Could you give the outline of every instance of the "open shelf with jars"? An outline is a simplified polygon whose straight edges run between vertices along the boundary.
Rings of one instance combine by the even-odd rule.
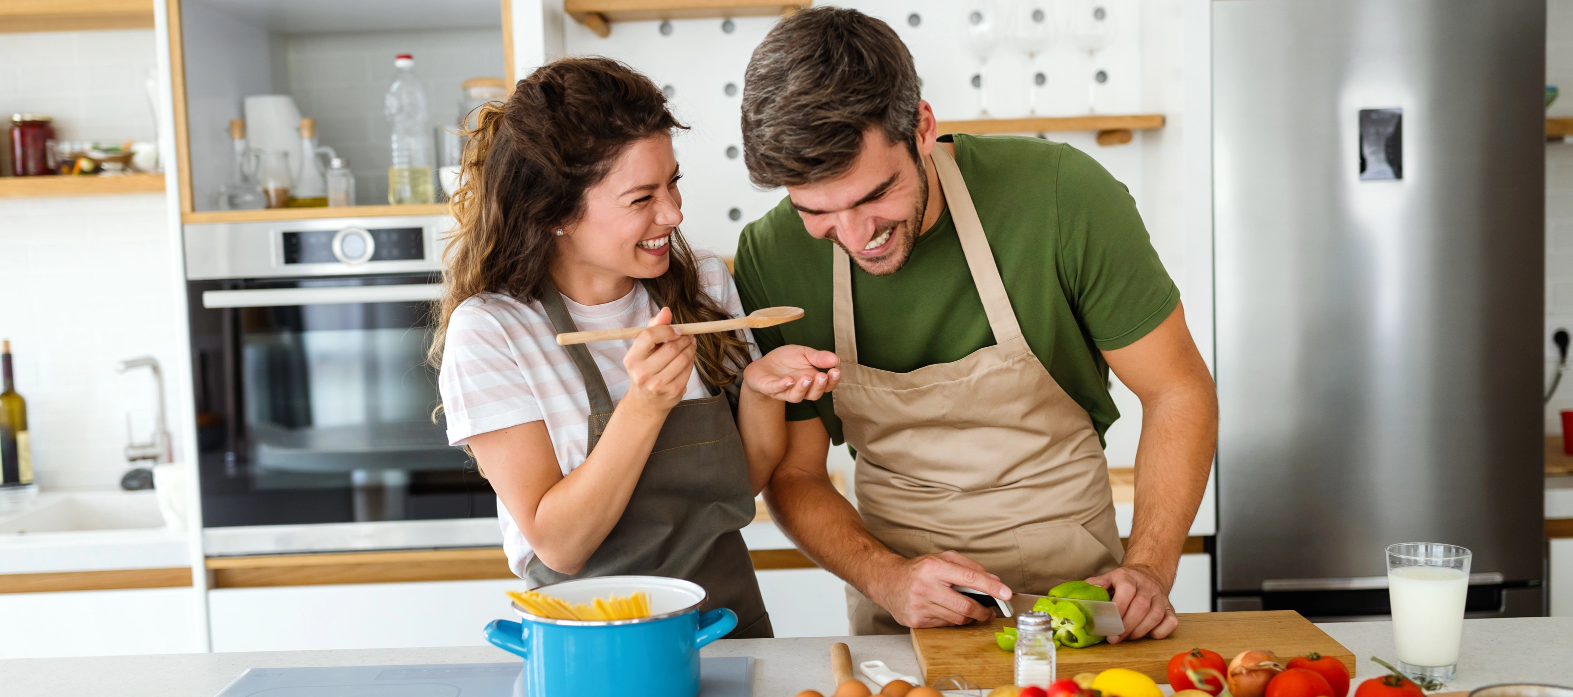
[[[1133,115],[1093,115],[1066,117],[1038,117],[1007,119],[988,119],[941,121],[938,125],[941,133],[1000,134],[1092,131],[1097,133],[1096,142],[1105,146],[1125,144],[1133,139],[1133,131],[1163,128],[1166,118],[1160,114],[1137,114]]]
[[[46,176],[0,177],[0,198],[29,197],[95,196],[100,195],[139,193],[156,193],[165,191],[165,175],[161,173],[133,173],[120,175],[94,176]]]
[[[511,64],[509,1],[490,0],[335,0],[158,0],[167,3],[182,221],[188,224],[359,217],[443,215],[448,211],[437,171],[449,157],[456,162],[464,100],[475,83],[499,91]],[[411,54],[426,106],[432,162],[413,177],[413,194],[393,206],[389,196],[392,128],[384,115],[384,95],[397,75],[395,55]],[[352,199],[326,196],[330,179],[351,180]]]

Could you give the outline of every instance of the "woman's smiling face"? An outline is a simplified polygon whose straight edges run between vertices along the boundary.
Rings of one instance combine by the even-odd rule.
[[[584,217],[563,229],[563,235],[557,239],[558,251],[568,266],[600,276],[645,279],[661,276],[669,267],[670,233],[682,222],[681,197],[677,184],[680,176],[669,134],[658,134],[635,141],[619,154],[605,178],[585,193]]]

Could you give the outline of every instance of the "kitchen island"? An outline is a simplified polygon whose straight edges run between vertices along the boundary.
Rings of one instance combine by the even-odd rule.
[[[487,646],[413,649],[308,651],[0,660],[0,692],[9,697],[96,697],[104,694],[119,697],[212,697],[247,668],[262,667],[490,663],[518,660],[501,650]],[[1573,685],[1573,617],[1466,620],[1462,654],[1457,678],[1448,689],[1463,690],[1506,682],[1530,682]],[[883,660],[895,670],[912,673],[917,669],[908,636],[885,637],[815,638],[720,641],[703,650],[705,656],[755,656],[755,697],[791,697],[808,688],[830,693],[829,649],[838,640],[851,646],[854,661]],[[1369,659],[1374,655],[1393,658],[1391,624],[1386,622],[1324,624],[1319,626],[1357,655],[1357,680],[1380,675],[1384,671]],[[630,685],[629,696],[638,696],[637,685]]]

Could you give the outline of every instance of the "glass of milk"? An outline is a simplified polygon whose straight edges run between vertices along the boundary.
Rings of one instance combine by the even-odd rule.
[[[1413,678],[1432,678],[1446,682],[1454,678],[1459,654],[1471,559],[1471,551],[1459,546],[1437,543],[1401,543],[1388,546],[1386,552],[1395,646],[1399,669]]]

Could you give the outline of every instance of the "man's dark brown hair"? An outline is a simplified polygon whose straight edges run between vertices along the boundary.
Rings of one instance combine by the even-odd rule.
[[[848,8],[819,7],[799,12],[781,21],[754,51],[746,71],[742,105],[742,129],[745,159],[753,183],[762,187],[800,185],[835,177],[849,170],[861,150],[864,131],[877,126],[891,143],[906,143],[916,161],[916,134],[921,85],[908,48],[885,22]]]

